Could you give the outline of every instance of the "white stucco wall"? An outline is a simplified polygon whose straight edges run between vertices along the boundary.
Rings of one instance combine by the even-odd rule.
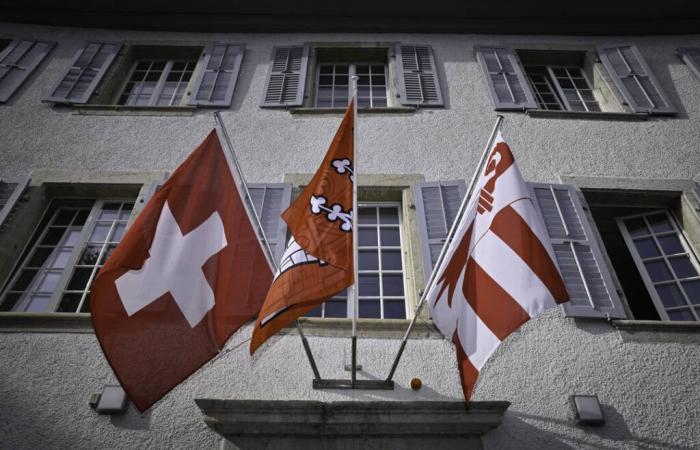
[[[698,44],[700,36],[595,38],[591,37],[353,34],[343,35],[198,34],[131,32],[51,28],[0,24],[0,33],[55,40],[60,44],[7,105],[0,106],[0,177],[19,177],[39,168],[111,171],[173,170],[215,125],[210,111],[198,111],[193,117],[76,115],[73,110],[41,103],[85,40],[177,40],[245,42],[247,48],[231,109],[222,112],[248,181],[282,181],[284,174],[313,172],[339,123],[340,115],[311,116],[258,108],[273,44],[338,41],[399,41],[433,45],[447,107],[420,111],[411,114],[361,115],[359,123],[359,168],[366,173],[420,173],[429,180],[469,178],[496,116],[480,68],[474,57],[473,46],[493,43],[591,45],[606,42],[633,42],[641,50],[680,114],[641,122],[531,118],[522,113],[506,113],[503,131],[527,180],[557,182],[559,175],[689,179],[700,180],[700,82],[675,54],[675,47]],[[297,336],[275,337],[252,359],[245,343],[200,370],[142,417],[132,407],[125,417],[98,416],[86,405],[89,395],[114,379],[92,333],[0,333],[0,448],[214,448],[220,438],[205,426],[193,398],[336,400],[462,400],[452,344],[438,339],[411,340],[396,375],[397,389],[389,392],[330,392],[311,389],[311,373]],[[557,310],[526,324],[500,347],[483,369],[473,400],[509,400],[512,404],[501,426],[484,437],[484,448],[700,448],[700,339],[680,335],[675,342],[644,341],[624,342],[620,333],[607,322],[565,320]],[[347,377],[341,366],[349,361],[350,339],[309,337],[324,377]],[[573,423],[567,396],[576,393],[596,393],[605,407],[609,423],[601,429],[582,429]],[[369,377],[385,377],[399,340],[360,339],[359,360]],[[246,340],[251,332],[247,327],[232,338],[229,349]],[[412,377],[422,378],[425,387],[415,393],[407,386]]]

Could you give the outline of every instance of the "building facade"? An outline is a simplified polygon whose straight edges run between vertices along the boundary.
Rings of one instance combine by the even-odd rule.
[[[0,130],[0,448],[427,448],[609,448],[688,449],[700,447],[700,191],[700,37],[696,10],[681,17],[658,10],[615,23],[597,20],[590,4],[576,21],[542,6],[510,12],[520,20],[485,15],[483,20],[432,12],[422,22],[416,11],[391,21],[381,11],[349,26],[339,11],[329,11],[328,20],[316,24],[309,10],[262,17],[251,11],[216,11],[186,20],[191,9],[153,15],[150,2],[115,12],[107,7],[77,13],[67,6],[54,12],[40,3],[32,11],[14,4],[0,28]],[[393,391],[317,390],[297,332],[290,329],[273,338],[252,358],[248,352],[251,325],[236,333],[222,352],[143,415],[131,406],[121,415],[98,415],[89,405],[90,396],[117,382],[93,333],[88,312],[90,284],[104,260],[157,187],[215,127],[214,111],[220,112],[275,253],[281,255],[288,232],[278,216],[314,173],[336,130],[348,100],[351,75],[359,75],[358,161],[360,240],[359,378],[384,379],[498,114],[505,115],[502,128],[547,225],[572,303],[529,321],[501,345],[481,372],[470,407],[465,409],[452,344],[440,336],[424,310],[397,369]],[[351,319],[342,293],[301,321],[324,378],[349,378]],[[578,425],[570,396],[580,394],[597,395],[606,421],[598,427]],[[412,378],[423,380],[420,390],[410,389]]]

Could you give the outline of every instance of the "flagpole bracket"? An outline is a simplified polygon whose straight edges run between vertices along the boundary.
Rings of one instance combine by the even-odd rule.
[[[391,380],[356,380],[353,382],[352,380],[330,379],[313,379],[313,388],[318,390],[325,389],[341,389],[364,390],[394,390],[394,382]]]

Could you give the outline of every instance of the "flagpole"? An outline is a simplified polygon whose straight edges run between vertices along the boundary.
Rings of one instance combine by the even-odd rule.
[[[214,115],[220,127],[227,147],[239,179],[244,189],[245,197],[249,207],[252,211],[261,237],[264,242],[265,252],[269,263],[275,273],[278,271],[278,264],[273,254],[268,240],[258,214],[253,203],[246,181],[232,145],[227,131],[219,112],[215,110]],[[321,380],[320,374],[310,349],[310,347],[301,327],[299,320],[295,319],[295,324],[301,338],[308,359],[316,380]]]
[[[498,115],[490,136],[480,158],[478,165],[470,181],[466,195],[463,198],[456,216],[450,228],[443,246],[426,285],[424,289],[419,302],[415,310],[414,315],[405,333],[398,351],[386,381],[388,382],[392,381],[394,375],[410,334],[415,324],[424,304],[437,276],[437,272],[444,259],[451,242],[461,219],[465,212],[466,207],[475,187],[476,182],[489,153],[492,147],[492,144],[502,123],[504,116]]]
[[[356,325],[358,314],[359,302],[358,298],[359,294],[358,257],[358,228],[357,228],[359,212],[359,207],[357,199],[357,185],[359,181],[359,175],[357,161],[357,128],[358,124],[357,117],[357,83],[359,78],[356,74],[351,77],[353,89],[353,153],[352,160],[353,176],[352,191],[353,203],[352,222],[353,262],[353,273],[354,283],[352,291],[353,295],[352,334],[352,355],[351,364],[352,366],[351,379],[352,386],[356,384],[357,360],[357,342]]]

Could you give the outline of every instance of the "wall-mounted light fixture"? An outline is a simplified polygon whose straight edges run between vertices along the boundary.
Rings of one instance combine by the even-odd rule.
[[[126,411],[128,404],[127,396],[121,386],[117,385],[105,385],[101,394],[94,394],[90,397],[89,404],[98,414],[121,414]]]
[[[576,419],[579,424],[586,425],[601,425],[605,423],[605,418],[599,401],[596,395],[572,395],[570,398]]]

